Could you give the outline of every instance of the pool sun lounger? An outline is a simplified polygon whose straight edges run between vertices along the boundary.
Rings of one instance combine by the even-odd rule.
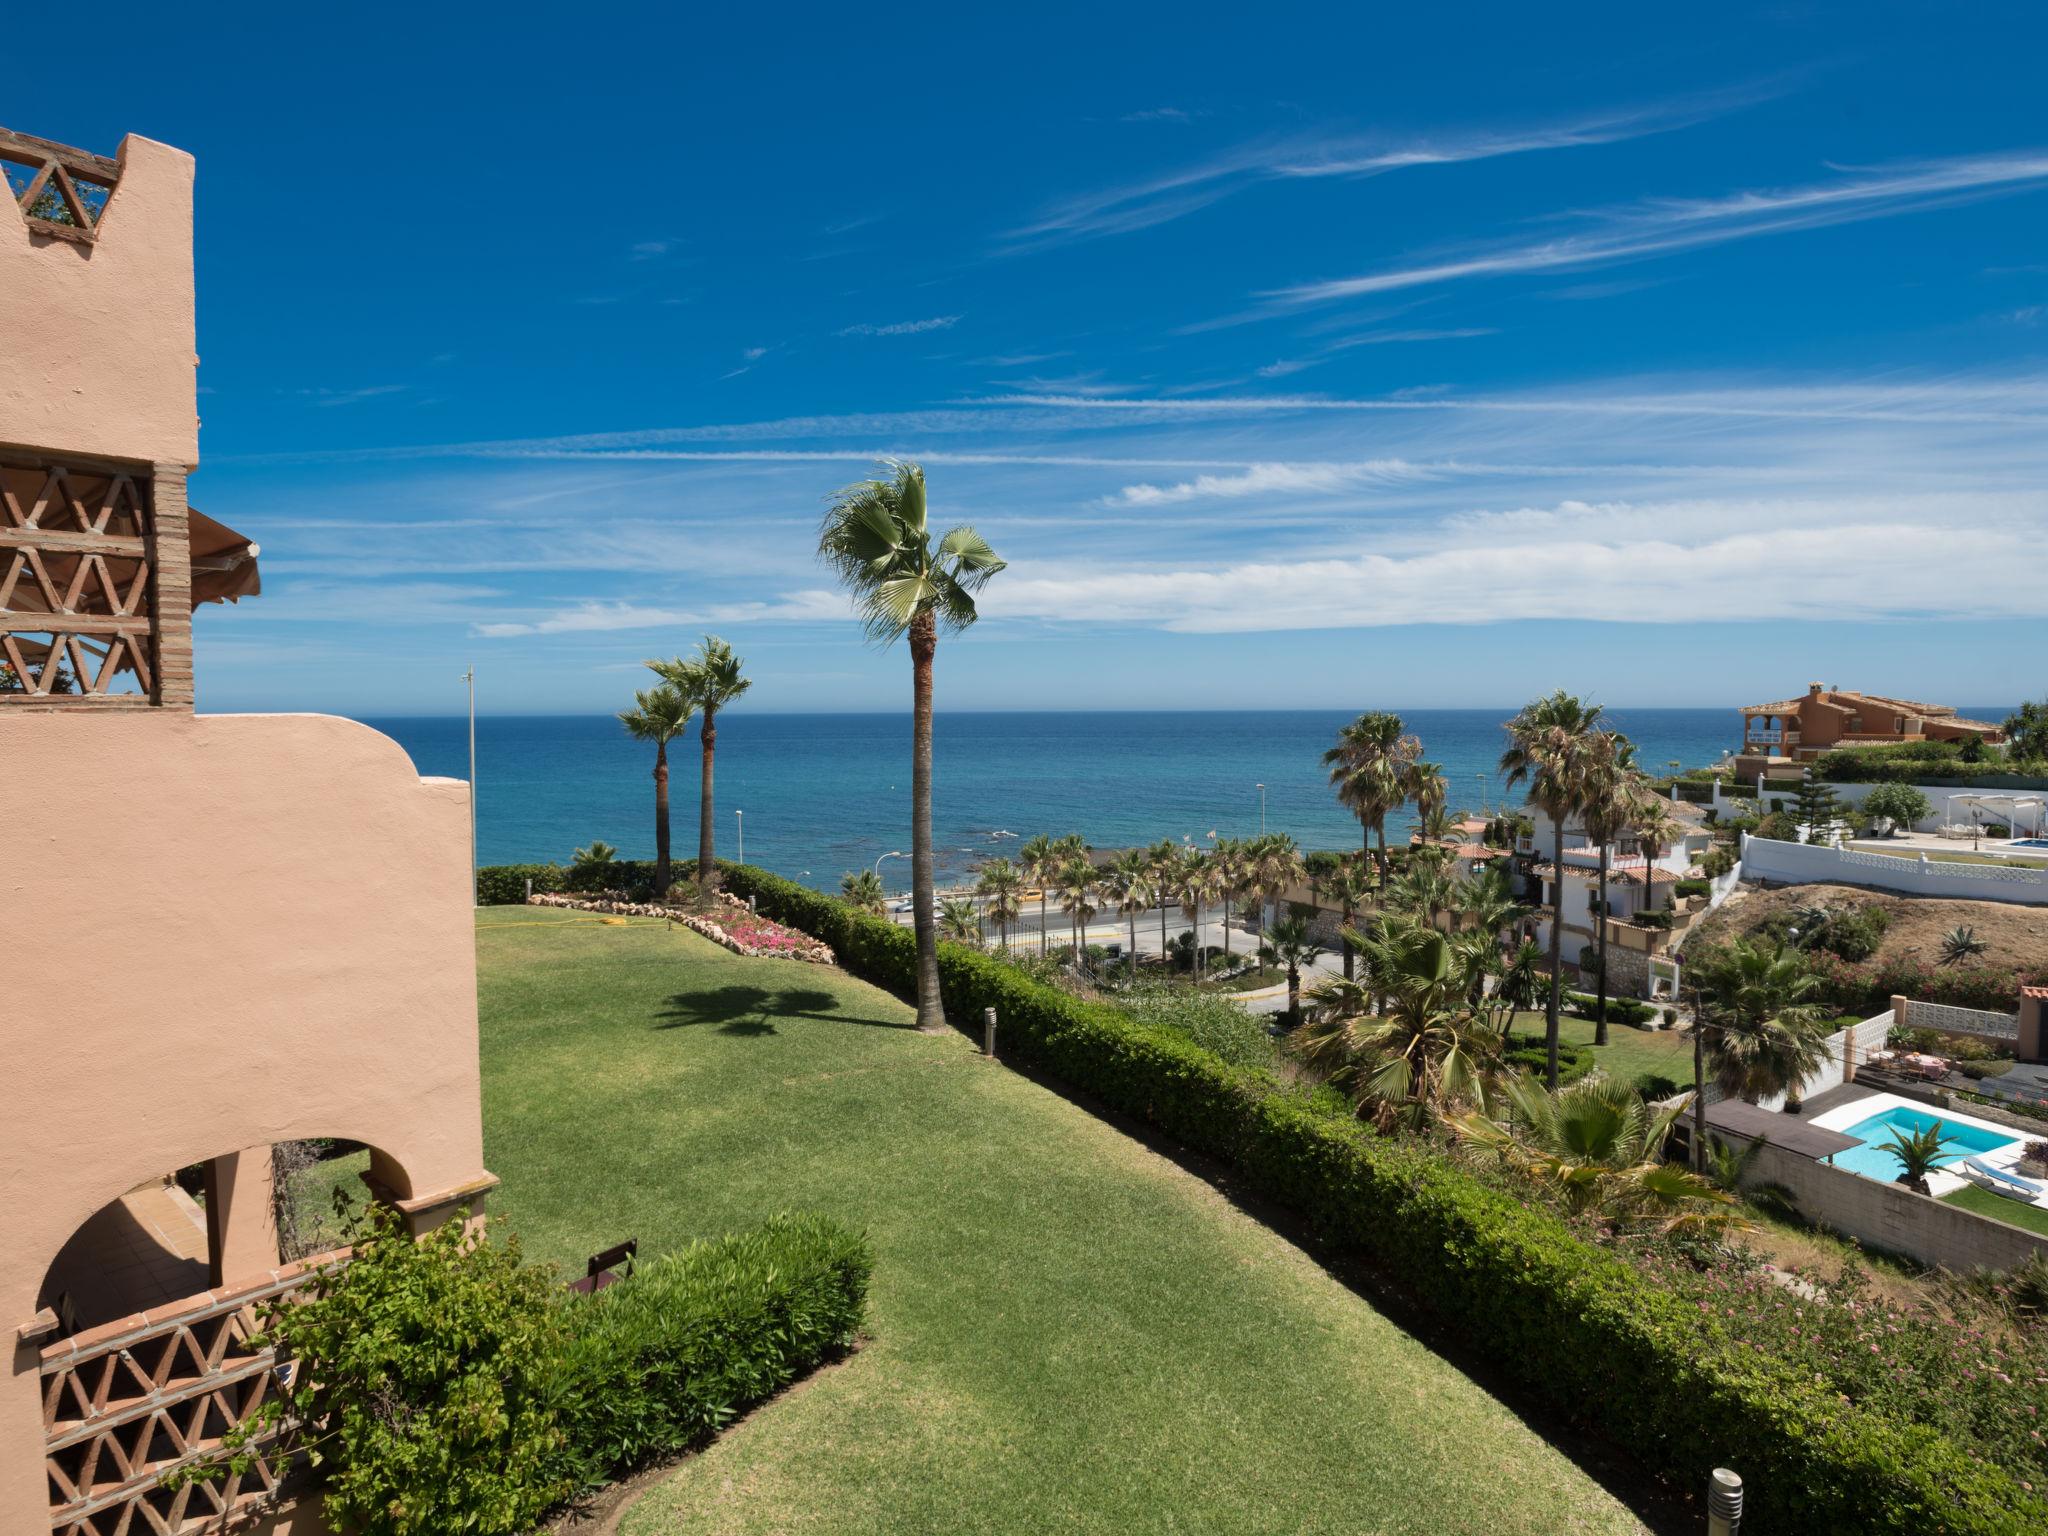
[[[2048,1185],[1995,1167],[1978,1158],[1965,1159],[1960,1171],[1963,1177],[1971,1183],[2005,1197],[2031,1204],[2039,1197],[2048,1193]]]

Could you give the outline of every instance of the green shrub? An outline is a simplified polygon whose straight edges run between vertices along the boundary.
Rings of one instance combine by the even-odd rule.
[[[1276,1052],[1266,1022],[1224,994],[1192,993],[1183,988],[1143,986],[1135,991],[1117,994],[1114,1004],[1137,1022],[1170,1030],[1238,1067],[1271,1066]]]
[[[1965,1060],[1958,1063],[1958,1069],[1966,1076],[1978,1080],[2002,1076],[2015,1064],[2012,1058],[1993,1058],[1989,1059]]]
[[[1606,1022],[1640,1026],[1656,1015],[1656,1007],[1652,1004],[1636,1000],[1610,996],[1607,1000]],[[1598,1020],[1598,998],[1594,995],[1576,991],[1566,991],[1565,1002],[1570,1012],[1580,1017]]]
[[[398,1214],[373,1205],[352,1222],[353,1258],[264,1309],[262,1339],[298,1365],[292,1382],[228,1436],[223,1460],[185,1473],[195,1480],[247,1468],[246,1438],[285,1423],[285,1443],[310,1452],[321,1470],[328,1517],[363,1536],[434,1536],[457,1530],[495,1536],[522,1532],[576,1486],[576,1458],[558,1414],[566,1334],[552,1270],[522,1265],[517,1243],[470,1242],[457,1219],[414,1242]]]
[[[479,905],[515,905],[524,903],[527,894],[526,883],[531,880],[533,893],[556,893],[565,889],[566,872],[561,866],[550,863],[485,866],[477,873],[477,900]]]
[[[872,1259],[865,1239],[821,1216],[785,1214],[750,1232],[699,1243],[642,1267],[629,1281],[566,1303],[569,1339],[561,1417],[588,1476],[616,1474],[646,1460],[695,1446],[823,1360],[850,1346],[861,1324]]]
[[[1696,878],[1680,879],[1674,886],[1674,892],[1679,898],[1707,897],[1712,895],[1712,884],[1710,880]]]
[[[1547,1046],[1543,1035],[1523,1034],[1509,1036],[1508,1048],[1503,1054],[1503,1060],[1510,1068],[1540,1075],[1547,1072]],[[1596,1064],[1590,1048],[1561,1039],[1559,1043],[1559,1073],[1560,1085],[1574,1082],[1590,1074]]]
[[[1487,1320],[1469,1340],[1550,1411],[1577,1417],[1632,1447],[1650,1467],[1683,1486],[1696,1486],[1716,1464],[1742,1468],[1758,1527],[1958,1536],[2020,1536],[2048,1522],[2048,1504],[1930,1428],[1847,1400],[1831,1383],[1746,1345],[1740,1319],[1707,1314],[1643,1277],[1625,1260],[1582,1239],[1541,1206],[1493,1188],[1423,1144],[1377,1138],[1330,1095],[1292,1089],[1267,1072],[1235,1066],[1170,1030],[1042,986],[999,958],[947,942],[940,945],[941,994],[953,1017],[978,1020],[985,1006],[998,1009],[1004,1054],[1237,1168],[1251,1190],[1306,1215],[1337,1249],[1364,1256],[1419,1303],[1448,1321]],[[755,869],[725,865],[726,888],[758,899],[762,913],[822,938],[851,972],[906,996],[913,990],[914,940],[907,929],[862,916],[815,892]]]
[[[1669,1076],[1653,1071],[1644,1071],[1632,1078],[1632,1086],[1637,1094],[1648,1103],[1671,1097],[1682,1091],[1690,1091],[1691,1083],[1682,1084]]]

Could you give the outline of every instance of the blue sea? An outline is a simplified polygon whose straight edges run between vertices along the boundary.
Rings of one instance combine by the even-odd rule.
[[[1263,782],[1265,826],[1290,833],[1304,848],[1355,848],[1360,830],[1332,797],[1320,758],[1353,711],[940,713],[935,722],[934,830],[942,882],[1040,832],[1078,833],[1098,848],[1258,833]],[[909,715],[756,713],[740,707],[720,717],[717,750],[717,851],[735,856],[742,824],[746,860],[823,888],[909,842],[911,729]],[[479,855],[483,864],[567,859],[573,849],[600,837],[633,858],[652,855],[652,748],[629,738],[614,717],[498,716],[477,720]],[[1450,781],[1452,809],[1496,807],[1503,794],[1495,770],[1510,709],[1407,711],[1403,718]],[[1610,710],[1607,717],[1638,744],[1638,761],[1652,770],[1709,764],[1740,738],[1740,717],[1732,709]],[[422,774],[468,778],[466,718],[366,719],[407,749]],[[694,730],[671,749],[674,854],[695,855],[700,758]],[[908,860],[890,860],[881,869],[891,890],[907,885]],[[1406,819],[1393,819],[1388,835],[1405,837]]]

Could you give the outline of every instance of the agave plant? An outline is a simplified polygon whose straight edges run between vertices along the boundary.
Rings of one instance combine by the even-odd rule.
[[[1726,1226],[1737,1222],[1735,1197],[1708,1180],[1659,1159],[1663,1144],[1683,1105],[1652,1111],[1628,1084],[1605,1077],[1550,1091],[1526,1076],[1507,1088],[1500,1119],[1472,1112],[1452,1119],[1453,1130],[1465,1143],[1494,1152],[1560,1201],[1570,1215],[1593,1213],[1624,1225],[1648,1225],[1663,1233]]]
[[[1984,954],[1988,947],[1985,941],[1979,938],[1970,925],[1958,925],[1943,935],[1940,942],[1938,963],[1944,966],[1953,966]]]

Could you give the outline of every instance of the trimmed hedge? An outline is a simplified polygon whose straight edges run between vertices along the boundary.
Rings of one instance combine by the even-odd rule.
[[[482,867],[477,872],[477,901],[479,905],[515,905],[524,903],[527,894],[526,881],[531,880],[534,894],[555,893],[564,889],[565,871],[560,865],[548,863]]]
[[[820,1215],[782,1214],[755,1230],[700,1243],[641,1267],[629,1281],[567,1304],[570,1329],[562,1419],[593,1483],[654,1457],[697,1445],[828,1358],[849,1347],[862,1323],[872,1258],[865,1238]]]
[[[1696,1487],[1716,1464],[1738,1467],[1750,1488],[1752,1516],[1773,1528],[1977,1536],[2020,1536],[2048,1523],[2048,1504],[1931,1429],[1848,1403],[1823,1383],[1745,1345],[1737,1320],[1711,1317],[1655,1286],[1625,1261],[1578,1238],[1552,1215],[1490,1188],[1425,1147],[1380,1138],[1328,1101],[1284,1086],[1267,1072],[1233,1066],[1172,1033],[1031,981],[1013,966],[977,950],[940,944],[942,998],[953,1017],[977,1020],[986,1006],[998,1009],[1002,1052],[1239,1169],[1262,1194],[1307,1215],[1334,1244],[1370,1259],[1552,1410],[1595,1425],[1682,1487]],[[914,988],[912,933],[758,869],[724,865],[726,889],[755,897],[762,912],[830,943],[848,971],[904,995]]]
[[[1640,1026],[1653,1018],[1657,1011],[1654,1005],[1636,1000],[1610,996],[1606,1003],[1606,1022]],[[1597,1020],[1599,1012],[1598,1000],[1595,995],[1577,991],[1566,991],[1564,1000],[1569,1011],[1582,1018]]]

